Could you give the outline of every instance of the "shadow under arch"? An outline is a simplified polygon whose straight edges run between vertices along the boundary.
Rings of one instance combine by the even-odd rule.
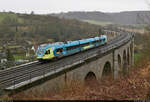
[[[111,64],[108,60],[104,65],[102,76],[102,77],[110,75],[112,75],[112,71]]]
[[[120,54],[118,54],[118,64],[119,72],[122,72],[122,62]]]
[[[91,84],[98,79],[96,79],[96,74],[95,76],[94,72],[90,71],[90,73],[89,71],[85,78],[85,80],[84,78],[85,84],[88,84],[86,85]]]

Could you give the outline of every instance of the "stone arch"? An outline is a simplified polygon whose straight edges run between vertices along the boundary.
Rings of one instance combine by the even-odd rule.
[[[126,50],[124,50],[123,53],[123,74],[125,75],[127,72],[127,61]]]
[[[85,83],[90,83],[94,81],[96,81],[96,76],[94,72],[90,71],[90,73],[89,71],[85,78],[84,81],[85,79]]]
[[[122,70],[122,62],[120,54],[118,54],[118,66],[120,73]]]
[[[108,61],[104,64],[102,76],[105,76],[113,74],[112,73],[111,63]]]

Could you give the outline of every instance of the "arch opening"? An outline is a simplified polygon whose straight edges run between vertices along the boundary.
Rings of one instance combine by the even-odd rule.
[[[89,72],[86,76],[85,79],[85,83],[88,85],[93,84],[91,83],[96,82],[96,76],[93,72]]]
[[[112,75],[111,63],[110,62],[106,62],[104,66],[102,76],[105,76]]]

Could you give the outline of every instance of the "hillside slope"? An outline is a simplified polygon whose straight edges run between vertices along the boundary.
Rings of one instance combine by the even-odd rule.
[[[11,41],[17,41],[18,43],[22,43],[26,40],[39,42],[58,41],[62,41],[75,40],[90,37],[94,36],[98,36],[98,32],[99,26],[89,24],[85,22],[81,22],[77,20],[59,19],[61,18],[51,16],[49,15],[40,15],[24,14],[6,13],[0,13],[0,35],[1,39],[0,40],[5,43]],[[2,43],[1,45],[3,45]]]
[[[50,14],[50,15],[59,17],[60,18],[74,19],[83,20],[91,20],[98,21],[109,22],[117,24],[124,24],[122,25],[129,24],[135,24],[139,23],[138,21],[140,20],[138,16],[139,14],[142,18],[146,19],[146,15],[150,15],[150,12],[148,11],[131,11],[127,12],[113,13],[96,12],[94,12],[94,11],[92,12],[72,12],[64,13],[54,14]]]

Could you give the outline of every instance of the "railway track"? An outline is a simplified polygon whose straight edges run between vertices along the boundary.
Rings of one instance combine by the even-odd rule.
[[[66,57],[63,58],[56,61],[54,61],[47,63],[42,64],[37,61],[36,61],[33,63],[20,66],[9,69],[8,70],[0,71],[0,89],[4,89],[13,85],[18,84],[22,82],[39,76],[44,75],[52,71],[57,70],[62,67],[72,64],[78,61],[83,60],[95,54],[101,53],[102,54],[115,48],[120,46],[129,40],[132,36],[132,34],[127,34],[124,32],[119,32],[122,33],[122,34],[114,39],[115,40],[110,41],[107,45],[91,49]]]

